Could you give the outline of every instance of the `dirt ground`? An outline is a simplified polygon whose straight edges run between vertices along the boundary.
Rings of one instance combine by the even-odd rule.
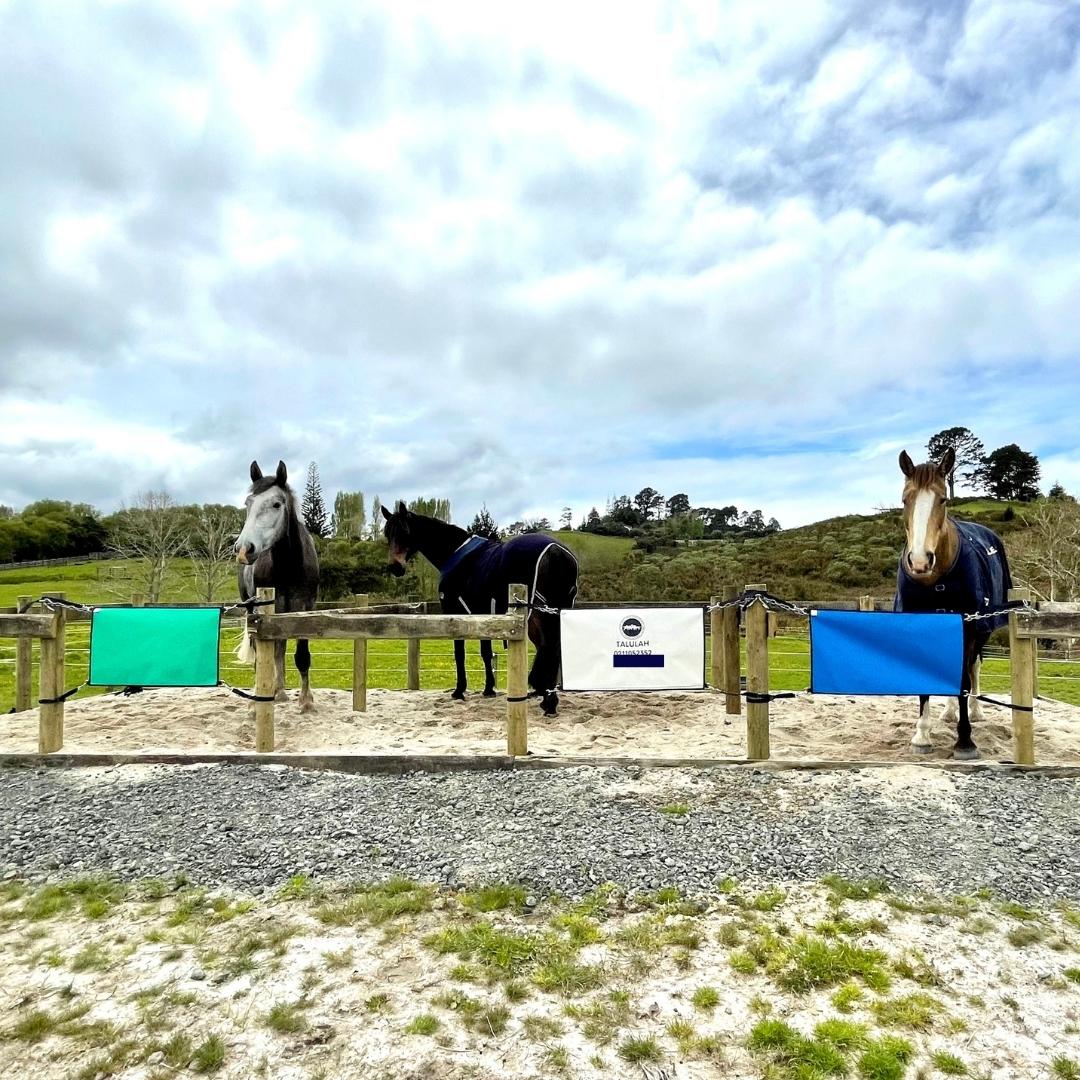
[[[349,691],[315,690],[316,713],[300,715],[294,690],[275,710],[276,749],[283,752],[462,754],[502,754],[506,748],[506,697],[485,698],[473,693],[462,703],[443,691],[369,690],[367,712],[353,712]],[[705,692],[563,694],[556,718],[544,718],[535,702],[529,705],[529,750],[535,755],[736,758],[745,756],[745,714],[727,715],[721,695]],[[112,695],[70,700],[65,708],[64,750],[71,752],[198,751],[242,751],[254,748],[252,705],[220,688],[155,690],[128,697]],[[918,710],[915,698],[800,696],[776,700],[770,706],[771,756],[776,759],[913,761],[909,744]],[[1035,758],[1039,764],[1080,763],[1080,708],[1041,698],[1035,710]],[[1007,708],[984,705],[984,718],[973,725],[973,735],[986,761],[1013,759],[1011,713]],[[29,752],[37,749],[38,713],[33,711],[0,716],[0,753]],[[944,700],[934,700],[934,759],[949,759],[956,729],[940,721]]]

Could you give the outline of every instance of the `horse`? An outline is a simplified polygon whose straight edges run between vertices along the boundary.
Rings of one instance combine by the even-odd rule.
[[[502,543],[473,535],[455,525],[409,511],[401,500],[392,514],[383,505],[384,534],[389,544],[388,570],[398,577],[406,573],[406,562],[418,552],[440,571],[439,594],[443,614],[505,613],[508,608],[508,585],[515,583],[527,585],[529,603],[558,609],[572,607],[577,590],[579,564],[570,549],[543,533],[522,534]],[[558,613],[532,610],[527,621],[529,637],[537,649],[527,681],[539,697],[544,715],[556,715],[558,700],[556,689],[560,668],[561,629]],[[457,677],[452,697],[459,700],[465,697],[466,685],[464,640],[455,640],[454,648]],[[495,696],[491,640],[480,640],[480,651],[485,667],[484,696]]]
[[[898,456],[905,479],[903,490],[903,518],[906,542],[898,567],[894,610],[912,612],[951,612],[969,615],[1003,611],[1012,582],[1004,545],[1000,537],[986,526],[950,517],[947,509],[946,482],[955,462],[955,451],[949,447],[940,462],[915,465],[905,450]],[[971,721],[982,720],[979,702],[979,671],[983,648],[992,631],[1007,624],[1007,614],[997,614],[984,618],[964,620],[960,698],[950,700],[940,719],[957,722],[957,737],[952,757],[967,761],[980,756],[971,734]],[[931,753],[929,697],[920,695],[920,713],[911,742],[914,753]]]
[[[258,587],[274,587],[276,613],[314,610],[319,586],[319,562],[311,535],[298,515],[296,497],[287,482],[287,467],[280,460],[274,476],[264,476],[256,460],[250,464],[251,487],[246,498],[246,519],[234,546],[237,563],[238,585],[242,601],[252,600]],[[310,653],[307,639],[297,639],[294,660],[301,677],[299,704],[301,713],[314,712],[314,702],[309,682]],[[275,641],[276,701],[286,700],[284,671],[286,640]],[[243,662],[251,663],[254,659],[253,638],[245,622],[244,632],[236,655]]]

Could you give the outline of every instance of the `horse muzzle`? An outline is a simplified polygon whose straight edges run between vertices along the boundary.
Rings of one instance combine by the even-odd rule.
[[[255,553],[254,545],[247,543],[243,545],[236,545],[234,548],[236,555],[236,561],[240,564],[246,565],[255,561],[254,557]]]
[[[399,577],[403,577],[406,572],[405,566],[398,562],[394,561],[390,561],[387,566],[388,572],[394,576]]]

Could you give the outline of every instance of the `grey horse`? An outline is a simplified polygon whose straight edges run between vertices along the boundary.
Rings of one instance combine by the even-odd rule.
[[[275,588],[275,611],[279,613],[314,610],[319,586],[319,562],[311,535],[298,515],[296,497],[287,483],[287,467],[280,460],[274,476],[264,476],[256,461],[250,465],[251,487],[246,499],[246,517],[243,528],[234,545],[238,566],[238,583],[241,600],[254,598],[257,588]],[[301,713],[314,711],[314,702],[309,683],[310,653],[307,639],[296,639],[295,663],[301,677],[299,704]],[[276,701],[286,701],[284,672],[286,641],[275,641]],[[251,663],[254,659],[253,639],[246,626],[237,655],[240,660]]]

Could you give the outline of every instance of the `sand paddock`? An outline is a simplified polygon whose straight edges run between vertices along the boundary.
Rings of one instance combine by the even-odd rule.
[[[472,692],[465,702],[453,701],[446,691],[369,690],[367,712],[353,713],[349,691],[316,689],[316,714],[299,715],[295,690],[275,709],[276,749],[282,752],[461,754],[505,754],[505,696],[486,699]],[[529,706],[529,748],[534,755],[737,758],[745,756],[745,715],[727,716],[722,696],[708,692],[562,694],[557,718],[544,718],[536,704]],[[105,695],[68,701],[65,710],[65,752],[201,751],[206,752],[250,751],[255,747],[252,705],[223,689],[158,689],[131,696]],[[780,759],[915,761],[909,745],[917,712],[916,698],[818,696],[804,694],[774,701],[770,708],[772,757]],[[1041,698],[1035,710],[1035,756],[1038,764],[1080,763],[1080,707]],[[984,704],[984,718],[973,730],[985,761],[1012,759],[1011,711]],[[36,751],[39,714],[33,711],[0,716],[0,754]],[[939,720],[944,700],[934,700],[934,759],[948,759],[956,731]]]

